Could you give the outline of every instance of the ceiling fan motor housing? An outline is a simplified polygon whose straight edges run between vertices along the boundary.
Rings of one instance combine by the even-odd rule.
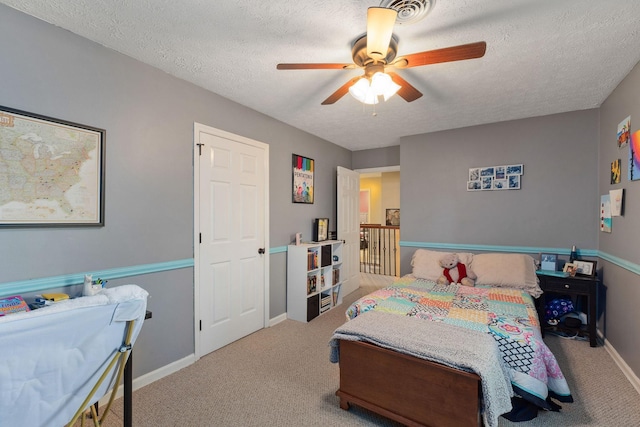
[[[377,61],[367,55],[367,37],[365,35],[355,41],[352,50],[352,58],[355,64],[361,67],[365,67],[370,64],[372,64]],[[377,62],[384,64],[388,64],[395,59],[397,53],[398,43],[397,37],[393,35],[390,41],[386,56]]]

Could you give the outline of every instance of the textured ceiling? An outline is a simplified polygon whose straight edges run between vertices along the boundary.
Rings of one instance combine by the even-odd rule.
[[[399,37],[399,55],[486,40],[487,54],[480,59],[412,68],[396,71],[425,95],[411,104],[396,96],[376,106],[374,117],[372,106],[364,107],[348,94],[334,105],[322,106],[321,102],[351,78],[361,74],[360,70],[321,70],[277,71],[277,62],[351,62],[351,44],[366,31],[366,8],[380,5],[380,1],[321,0],[302,2],[298,0],[99,0],[0,0],[9,6],[66,29],[303,130],[352,150],[398,145],[400,137],[460,127],[598,107],[640,59],[640,8],[637,0],[438,0],[426,18],[411,25],[396,25],[394,32]]]

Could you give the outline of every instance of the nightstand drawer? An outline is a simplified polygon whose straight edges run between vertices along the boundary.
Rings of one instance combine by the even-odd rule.
[[[588,294],[590,291],[591,282],[580,282],[573,280],[568,280],[561,278],[547,278],[543,289],[546,291],[555,292],[567,292]]]

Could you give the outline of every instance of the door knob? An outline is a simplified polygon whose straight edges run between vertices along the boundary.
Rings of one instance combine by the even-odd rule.
[[[258,250],[258,254],[264,254],[265,252],[265,248],[259,248]]]

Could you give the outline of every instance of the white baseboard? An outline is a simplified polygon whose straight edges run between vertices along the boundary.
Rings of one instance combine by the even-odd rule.
[[[288,314],[284,313],[276,317],[271,319],[270,318],[269,327],[271,327],[287,319],[287,315]]]
[[[180,370],[195,363],[196,359],[194,353],[184,358],[171,363],[156,370],[143,375],[133,380],[132,385],[133,392],[134,391],[141,388]],[[100,399],[99,406],[107,404],[110,396],[110,390],[105,396]],[[122,397],[124,392],[124,387],[122,383],[118,389],[116,394],[116,398]]]
[[[627,364],[622,358],[612,345],[603,337],[598,329],[598,334],[603,341],[605,350],[609,353],[612,358],[639,394],[640,394],[640,379]]]

